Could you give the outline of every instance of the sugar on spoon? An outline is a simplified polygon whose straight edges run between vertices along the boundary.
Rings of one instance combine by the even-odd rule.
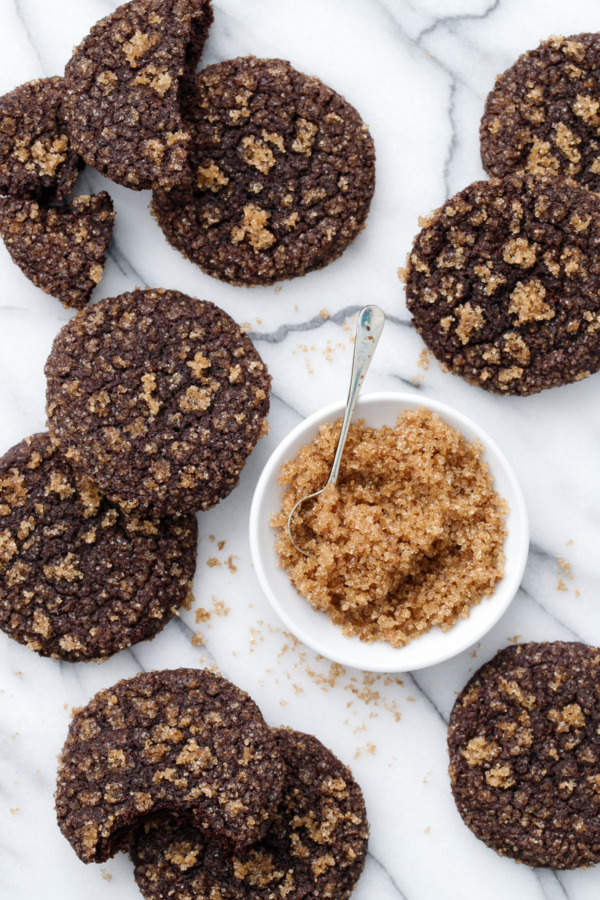
[[[292,528],[294,518],[303,504],[318,497],[327,487],[337,483],[344,449],[351,421],[361,388],[385,324],[385,316],[382,310],[373,304],[361,309],[357,323],[350,383],[346,407],[336,450],[329,477],[325,485],[318,490],[301,498],[292,508],[287,521],[287,533],[294,547],[304,556],[310,555],[298,545],[294,539]]]

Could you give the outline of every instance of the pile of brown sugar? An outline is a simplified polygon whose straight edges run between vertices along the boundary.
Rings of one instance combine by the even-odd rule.
[[[494,490],[488,467],[481,459],[483,448],[478,442],[471,443],[427,409],[402,412],[395,427],[369,428],[362,421],[351,425],[337,485],[328,487],[314,502],[303,506],[294,519],[294,537],[308,555],[302,555],[291,542],[286,529],[287,518],[296,501],[321,487],[327,481],[342,421],[322,425],[315,440],[283,466],[279,480],[285,489],[281,510],[271,521],[272,526],[281,530],[275,543],[281,562],[299,593],[309,600],[314,609],[325,611],[344,632],[367,641],[384,640],[399,648],[436,625],[447,631],[460,617],[467,617],[471,607],[490,595],[503,575],[506,503]]]

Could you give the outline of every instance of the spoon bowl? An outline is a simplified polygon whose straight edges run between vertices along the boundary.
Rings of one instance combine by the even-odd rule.
[[[314,492],[299,499],[290,512],[287,522],[287,531],[291,542],[302,555],[307,556],[307,552],[301,548],[294,538],[293,529],[294,519],[302,505],[316,498],[330,485],[336,485],[339,474],[343,452],[352,418],[362,385],[375,351],[385,323],[385,315],[379,307],[371,305],[361,309],[357,323],[350,383],[347,401],[337,446],[329,476],[325,485]]]
[[[505,573],[492,595],[473,607],[468,618],[461,619],[445,633],[437,626],[400,649],[381,641],[369,643],[343,634],[324,612],[317,611],[297,592],[285,570],[281,567],[275,546],[276,532],[270,525],[272,517],[281,511],[282,492],[278,480],[282,465],[316,437],[320,425],[334,421],[343,414],[344,403],[336,403],[314,413],[298,425],[277,447],[266,464],[256,487],[250,514],[250,547],[255,570],[264,593],[273,609],[289,631],[319,654],[340,664],[374,672],[398,672],[415,670],[444,661],[469,648],[494,626],[509,606],[519,587],[527,559],[529,536],[527,513],[521,489],[509,462],[491,437],[476,423],[446,404],[409,393],[389,392],[361,396],[357,405],[357,414],[370,427],[394,426],[403,410],[426,407],[437,413],[443,421],[460,432],[470,441],[479,440],[484,448],[482,458],[489,466],[495,489],[507,502],[509,509],[506,519],[507,536],[504,543]]]

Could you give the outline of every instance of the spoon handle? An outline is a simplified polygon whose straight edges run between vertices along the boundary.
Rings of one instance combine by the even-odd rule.
[[[342,456],[348,433],[349,428],[360,391],[385,323],[385,316],[382,310],[373,304],[363,308],[359,315],[356,331],[352,369],[347,402],[338,443],[329,478],[327,484],[336,484],[339,472]]]

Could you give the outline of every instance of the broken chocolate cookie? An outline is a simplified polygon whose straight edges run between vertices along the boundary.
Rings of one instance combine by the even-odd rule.
[[[28,82],[0,98],[0,193],[19,198],[30,198],[44,202],[55,199],[61,200],[71,192],[83,162],[73,147],[61,107],[64,85],[63,78],[53,77]]]
[[[355,108],[316,78],[304,75],[282,60],[247,57],[227,61],[208,67],[198,75],[196,97],[188,102],[183,116],[194,141],[190,155],[195,178],[192,194],[186,191],[154,192],[152,210],[169,243],[209,274],[233,284],[266,285],[317,269],[337,258],[364,227],[375,184],[375,153],[372,138]]]
[[[407,302],[415,326],[431,351],[441,362],[473,384],[497,393],[526,395],[582,379],[600,369],[600,197],[562,177],[517,174],[501,180],[474,183],[446,202],[444,206],[426,219],[409,256],[405,274]]]
[[[167,897],[185,897],[191,900],[218,897],[222,900],[269,900],[276,897],[288,900],[325,900],[329,898],[344,900],[350,896],[363,869],[367,849],[368,826],[362,793],[348,769],[314,737],[289,730],[276,731],[287,770],[280,803],[267,833],[261,841],[243,849],[231,849],[211,841],[205,832],[174,819],[163,822],[150,822],[134,834],[130,849],[135,866],[136,880],[146,900],[162,900]]]
[[[115,182],[136,190],[154,187],[168,190],[176,184],[190,180],[187,162],[190,136],[181,119],[180,105],[201,54],[212,18],[212,11],[209,0],[132,0],[95,25],[79,47],[66,67],[64,110],[73,144],[87,163]]]
[[[83,308],[89,300],[92,292],[101,279],[106,259],[105,254],[111,238],[115,216],[111,199],[105,191],[95,195],[77,196],[69,205],[45,207],[34,200],[0,197],[0,234],[13,260],[36,286],[59,299],[65,307]]]
[[[41,655],[74,661],[104,658],[137,642],[154,637],[173,616],[189,594],[195,568],[197,529],[195,516],[158,519],[127,518],[85,478],[75,473],[46,433],[33,435],[10,450],[0,461],[0,629]]]
[[[257,706],[247,694],[220,676],[208,670],[180,669],[140,674],[99,693],[75,715],[60,759],[56,805],[60,829],[84,862],[101,862],[128,846],[131,830],[152,816],[166,812],[181,814],[206,833],[218,836],[239,847],[262,838],[274,814],[281,794],[285,768],[275,732],[267,726]]]
[[[264,430],[269,406],[270,377],[250,339],[226,313],[213,304],[174,291],[140,290],[103,300],[78,314],[58,334],[46,366],[48,427],[72,465],[90,478],[108,497],[128,511],[148,511],[159,515],[211,508],[235,487],[246,460]]]
[[[585,33],[567,37],[551,37],[537,48],[522,55],[511,68],[497,78],[495,86],[488,96],[480,130],[482,159],[485,170],[492,176],[502,177],[519,169],[532,174],[566,175],[595,191],[600,191],[600,33]]]
[[[568,869],[600,863],[600,650],[578,642],[527,643],[504,649],[476,673],[458,697],[450,719],[448,738],[452,791],[461,817],[476,836],[497,852],[532,866]]]

